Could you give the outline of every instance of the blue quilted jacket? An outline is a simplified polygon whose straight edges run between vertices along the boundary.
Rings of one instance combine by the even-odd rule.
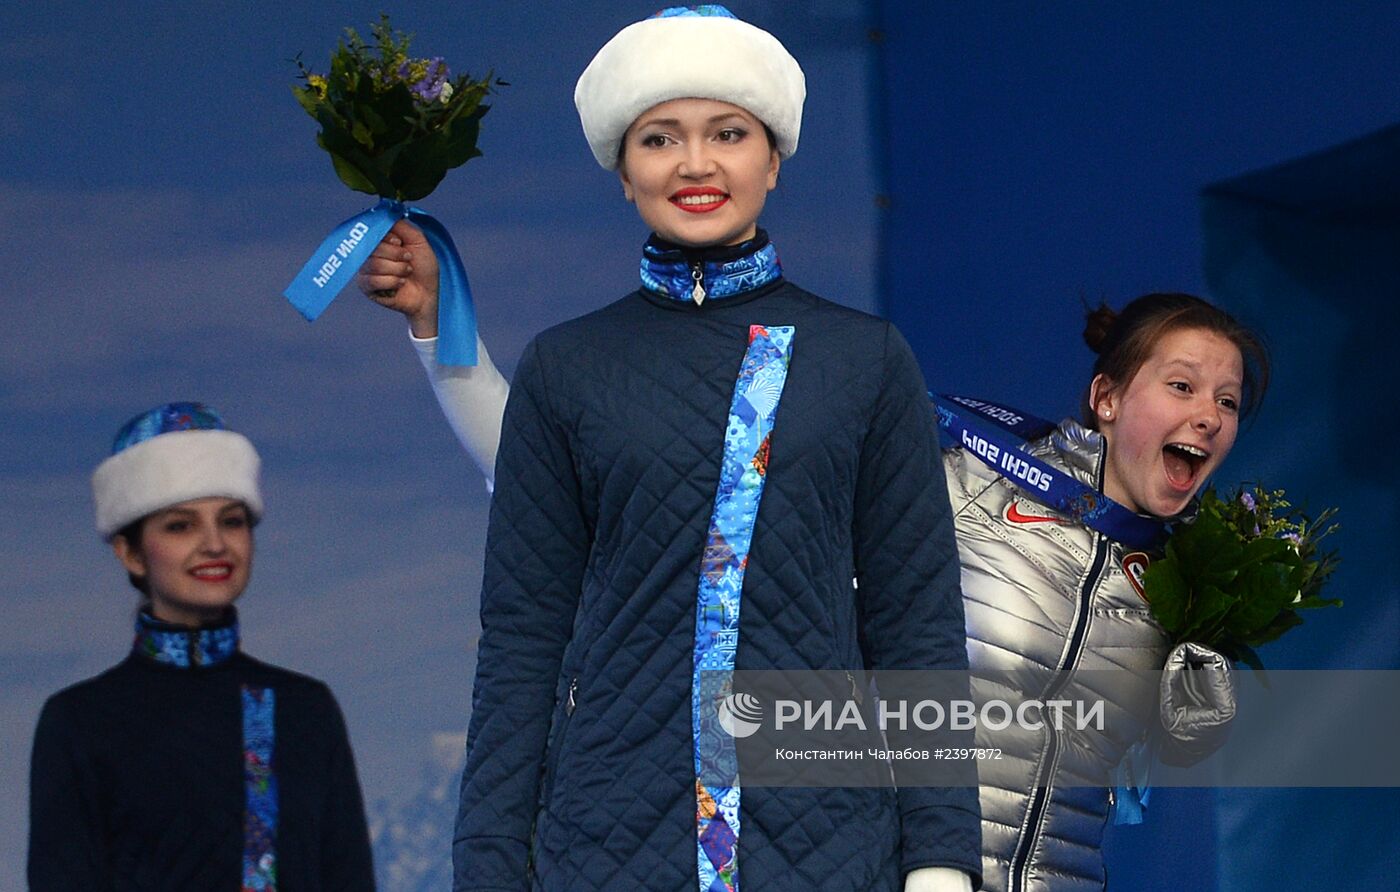
[[[752,324],[795,326],[791,365],[772,437],[766,484],[744,582],[737,669],[965,668],[965,635],[957,556],[944,477],[921,373],[906,342],[889,323],[820,299],[780,279],[755,290],[695,305],[645,290],[537,336],[522,355],[506,409],[491,510],[481,607],[482,632],[454,852],[456,890],[696,889],[696,804],[690,704],[697,581],[720,470],[729,406]],[[941,864],[979,875],[979,814],[975,788],[744,788],[739,876],[745,889],[897,890],[910,869]]]

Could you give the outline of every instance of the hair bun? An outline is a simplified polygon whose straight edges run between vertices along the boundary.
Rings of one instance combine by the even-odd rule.
[[[1086,321],[1083,338],[1088,347],[1097,354],[1101,354],[1110,331],[1118,318],[1118,313],[1108,306],[1104,301],[1098,307],[1087,311],[1085,315]]]

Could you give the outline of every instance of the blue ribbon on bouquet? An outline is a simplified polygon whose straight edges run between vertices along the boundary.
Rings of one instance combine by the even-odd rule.
[[[1135,548],[1151,551],[1161,548],[1168,530],[1161,521],[1139,515],[1095,489],[1023,450],[1026,442],[1044,436],[1056,427],[1053,423],[994,403],[956,396],[930,394],[941,430],[999,474],[1012,482],[1033,499],[1114,540]]]
[[[1146,740],[1140,740],[1126,751],[1119,764],[1111,770],[1113,787],[1110,799],[1114,825],[1133,825],[1143,823],[1151,790],[1150,780],[1151,770],[1160,749],[1161,738],[1155,735]]]
[[[421,230],[437,258],[439,266],[438,345],[437,358],[441,365],[473,366],[477,364],[477,333],[473,302],[466,272],[454,243],[445,227],[422,209],[383,198],[377,205],[346,220],[336,227],[307,262],[283,294],[308,321],[314,321],[353,277],[398,220],[407,218]]]

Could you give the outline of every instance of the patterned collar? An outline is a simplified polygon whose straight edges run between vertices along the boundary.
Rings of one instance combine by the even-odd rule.
[[[239,629],[236,612],[230,610],[226,619],[219,624],[192,629],[169,624],[158,620],[143,610],[137,615],[133,652],[144,659],[165,665],[180,668],[204,667],[218,665],[230,659],[239,650]]]
[[[738,245],[699,249],[689,249],[664,241],[653,235],[644,246],[641,264],[641,279],[643,287],[652,292],[681,302],[692,301],[699,306],[707,299],[719,299],[751,292],[780,278],[782,274],[776,251],[762,229],[753,238]]]

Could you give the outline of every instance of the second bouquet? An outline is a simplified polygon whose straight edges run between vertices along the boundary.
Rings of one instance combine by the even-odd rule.
[[[379,204],[340,223],[322,243],[283,294],[308,321],[321,314],[399,219],[408,219],[422,230],[439,261],[439,361],[447,365],[476,365],[476,328],[469,283],[454,243],[444,226],[423,210],[404,204],[427,197],[450,170],[481,154],[477,145],[481,119],[490,108],[484,102],[492,87],[491,78],[453,77],[443,58],[414,58],[409,55],[411,36],[395,31],[385,15],[371,29],[373,43],[367,43],[351,28],[332,56],[327,74],[318,74],[297,61],[304,84],[292,87],[299,104],[321,125],[316,143],[329,154],[338,178],[352,189],[381,197]]]

